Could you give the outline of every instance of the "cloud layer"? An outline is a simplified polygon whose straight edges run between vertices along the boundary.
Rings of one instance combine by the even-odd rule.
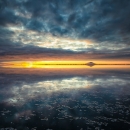
[[[112,52],[129,53],[130,47],[129,48],[130,36],[130,21],[129,17],[130,11],[130,0],[97,0],[98,1],[90,0],[81,0],[83,1],[75,0],[69,0],[65,1],[57,0],[40,0],[34,1],[36,0],[11,0],[13,1],[5,0],[1,0],[0,3],[0,48],[0,54],[5,54],[11,50],[12,52],[16,50],[22,50],[24,54],[25,50],[29,52],[37,49],[34,48],[42,48],[43,50],[48,49],[49,52],[53,49],[57,51],[60,50],[82,52],[93,52],[110,53]]]

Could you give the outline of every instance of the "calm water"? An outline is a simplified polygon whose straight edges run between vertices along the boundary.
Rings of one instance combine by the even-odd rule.
[[[96,70],[72,69],[60,70],[62,69],[56,70],[30,70],[28,69],[24,70],[14,69],[6,70],[8,69],[0,71],[0,130],[3,130],[7,128],[11,129],[24,130],[75,130],[130,130],[130,70]]]

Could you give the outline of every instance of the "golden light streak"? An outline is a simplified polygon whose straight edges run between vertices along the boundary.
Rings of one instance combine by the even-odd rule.
[[[0,67],[7,68],[91,68],[91,67],[86,64],[92,61],[9,61],[11,62],[2,62],[0,63]],[[125,69],[127,64],[127,68],[129,68],[130,66],[130,62],[128,61],[93,61],[95,64],[92,68],[97,68],[95,69],[102,68],[122,68],[124,64]]]

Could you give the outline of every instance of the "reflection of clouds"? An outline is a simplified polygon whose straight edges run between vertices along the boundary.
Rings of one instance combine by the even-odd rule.
[[[72,78],[70,79],[57,80],[51,81],[52,80],[48,81],[42,81],[31,84],[26,84],[26,83],[21,86],[12,86],[11,90],[10,90],[9,94],[14,95],[14,96],[9,98],[8,100],[7,98],[7,102],[19,104],[21,102],[25,103],[26,102],[30,99],[31,99],[35,98],[39,96],[43,96],[44,98],[44,95],[53,93],[54,92],[60,91],[64,92],[68,91],[67,92],[74,89],[79,89],[86,88],[90,87],[90,82],[81,78]]]
[[[125,85],[127,83],[126,80],[114,77],[115,78],[111,77],[113,78],[102,80],[104,79],[97,79],[95,80],[95,84],[100,85],[100,84],[105,85],[107,84],[107,86],[111,86],[115,84],[120,83],[117,85]],[[105,86],[104,85],[104,87],[105,87]]]
[[[68,127],[69,130],[70,123],[68,126],[68,122],[72,121],[74,122],[73,127],[78,123],[82,126],[88,127],[88,125],[93,126],[92,130],[96,128],[94,127],[104,125],[104,128],[106,128],[108,123],[118,122],[123,123],[130,124],[129,119],[124,117],[128,117],[130,113],[129,108],[129,97],[130,93],[129,88],[130,79],[129,75],[118,76],[118,72],[116,76],[107,75],[109,76],[102,75],[104,76],[98,75],[91,75],[80,77],[66,78],[68,77],[60,78],[61,77],[53,78],[55,77],[49,78],[45,78],[41,76],[39,78],[38,76],[34,78],[30,76],[28,78],[22,75],[18,75],[15,78],[15,75],[11,76],[6,75],[6,78],[1,80],[6,82],[6,79],[9,83],[0,88],[0,97],[1,95],[0,101],[1,105],[0,109],[1,113],[0,117],[0,121],[13,122],[18,129],[20,125],[22,129],[25,129],[23,124],[30,124],[30,127],[39,126],[43,126],[48,129],[50,126],[54,127],[53,123],[55,123],[57,127],[60,124]],[[106,114],[110,116],[108,118]],[[117,117],[118,114],[118,119],[115,120]],[[64,123],[62,122],[64,119]]]
[[[89,90],[93,90],[94,87],[99,86],[102,88],[112,87],[115,86],[120,88],[118,89],[122,89],[119,87],[129,84],[129,82],[127,79],[123,79],[116,77],[97,78],[96,79],[92,77],[87,77],[83,78],[79,77],[75,77],[75,78],[64,79],[50,80],[40,81],[33,83],[29,83],[25,82],[18,86],[14,84],[12,85],[10,89],[6,94],[10,95],[10,97],[9,98],[5,98],[5,101],[9,103],[9,104],[12,103],[18,105],[25,103],[32,99],[34,99],[40,97],[44,98],[45,95],[50,95],[56,92],[64,92],[69,94],[71,91],[72,95],[74,95],[78,94],[78,90],[83,90],[81,89]],[[76,91],[76,93],[72,92],[75,91]],[[2,95],[2,90],[1,93]],[[4,93],[4,90],[3,91]]]

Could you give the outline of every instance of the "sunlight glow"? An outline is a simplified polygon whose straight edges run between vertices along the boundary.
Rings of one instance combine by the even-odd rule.
[[[127,61],[121,61],[123,62],[119,61],[121,62],[117,61],[116,62],[112,61],[94,61],[95,66],[94,64],[94,66],[90,66],[86,64],[90,62],[91,61],[12,61],[8,62],[2,62],[0,63],[0,67],[7,68],[91,68],[89,67],[96,68],[118,68],[122,67],[123,64],[126,68],[126,64],[128,68],[129,66],[130,68],[130,63]]]

